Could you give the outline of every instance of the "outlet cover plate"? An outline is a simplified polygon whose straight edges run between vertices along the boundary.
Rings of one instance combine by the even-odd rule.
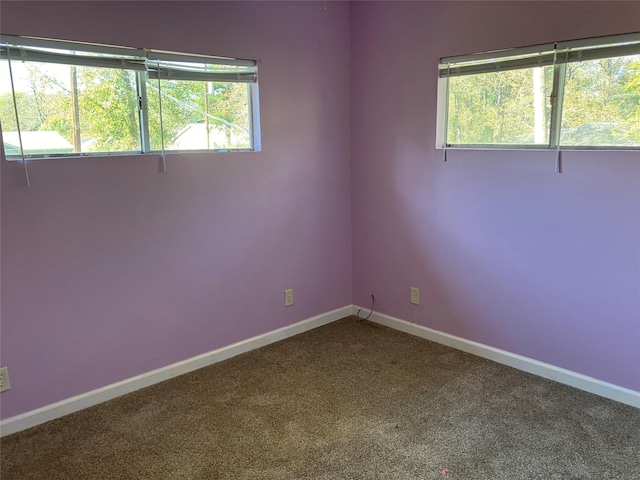
[[[293,289],[286,289],[284,293],[284,306],[286,307],[294,305]]]
[[[1,368],[0,369],[0,392],[3,392],[10,389],[11,387],[9,379],[8,371],[8,367],[3,367]]]
[[[419,293],[419,289],[415,287],[411,287],[410,290],[410,297],[411,303],[415,305],[419,305],[420,301]]]

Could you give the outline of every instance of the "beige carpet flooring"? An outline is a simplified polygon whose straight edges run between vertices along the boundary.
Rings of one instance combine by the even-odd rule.
[[[2,480],[35,479],[401,479],[511,479],[640,479],[640,410],[351,317],[300,335],[2,439],[0,473]]]

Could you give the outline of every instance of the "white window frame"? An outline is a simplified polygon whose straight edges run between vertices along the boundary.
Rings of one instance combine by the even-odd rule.
[[[639,150],[640,146],[619,145],[615,146],[587,146],[561,145],[560,140],[562,113],[562,104],[564,96],[565,69],[567,63],[640,54],[640,32],[634,33],[584,39],[466,55],[440,58],[437,100],[436,149],[487,149],[522,150]],[[515,69],[533,68],[553,65],[553,87],[551,97],[551,116],[548,144],[529,144],[525,145],[511,144],[447,144],[449,105],[449,78],[457,76],[487,73]]]
[[[166,150],[151,150],[149,137],[147,81],[167,79],[241,83],[248,83],[249,130],[250,148],[236,149],[172,150],[167,149],[166,153],[257,152],[261,150],[258,80],[258,63],[254,60],[161,51],[157,50],[48,39],[44,38],[7,35],[0,35],[0,60],[8,59],[12,62],[29,61],[90,67],[122,69],[136,72],[136,93],[138,97],[138,108],[141,151],[85,152],[41,154],[24,154],[21,144],[22,155],[7,155],[6,160],[36,159],[41,158],[125,155],[159,153],[164,154]],[[227,72],[206,72],[189,69],[189,64],[198,65],[237,67],[237,71]],[[17,116],[18,114],[14,96],[14,106]]]

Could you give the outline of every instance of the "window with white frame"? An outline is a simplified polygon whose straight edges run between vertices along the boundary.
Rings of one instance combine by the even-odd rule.
[[[67,156],[165,151],[251,151],[260,149],[258,109],[257,68],[255,61],[231,58],[173,53],[142,49],[3,35],[0,39],[0,119],[5,153],[8,159],[28,157]]]
[[[573,148],[640,149],[640,33],[635,33],[550,44],[454,57],[442,58],[439,67],[438,147],[485,148]]]

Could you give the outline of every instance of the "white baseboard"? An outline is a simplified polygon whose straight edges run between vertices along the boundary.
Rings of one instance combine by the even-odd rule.
[[[374,312],[369,319],[373,322],[475,355],[530,373],[568,385],[578,389],[636,407],[640,409],[640,392],[628,389],[546,363],[496,348],[412,323],[384,314]],[[366,312],[368,308],[361,309]],[[354,311],[359,307],[354,306]]]
[[[172,378],[230,358],[332,322],[352,314],[353,307],[349,305],[261,335],[151,371],[92,391],[76,396],[0,421],[0,436],[6,436],[112,399]]]
[[[12,434],[118,397],[140,389],[227,359],[327,324],[350,315],[355,315],[360,306],[350,305],[302,321],[207,353],[148,372],[143,374],[0,421],[0,437]],[[369,319],[370,321],[503,364],[635,407],[640,408],[640,393],[549,364],[405,321],[388,315],[374,312]],[[369,308],[362,308],[362,312],[368,312]]]

